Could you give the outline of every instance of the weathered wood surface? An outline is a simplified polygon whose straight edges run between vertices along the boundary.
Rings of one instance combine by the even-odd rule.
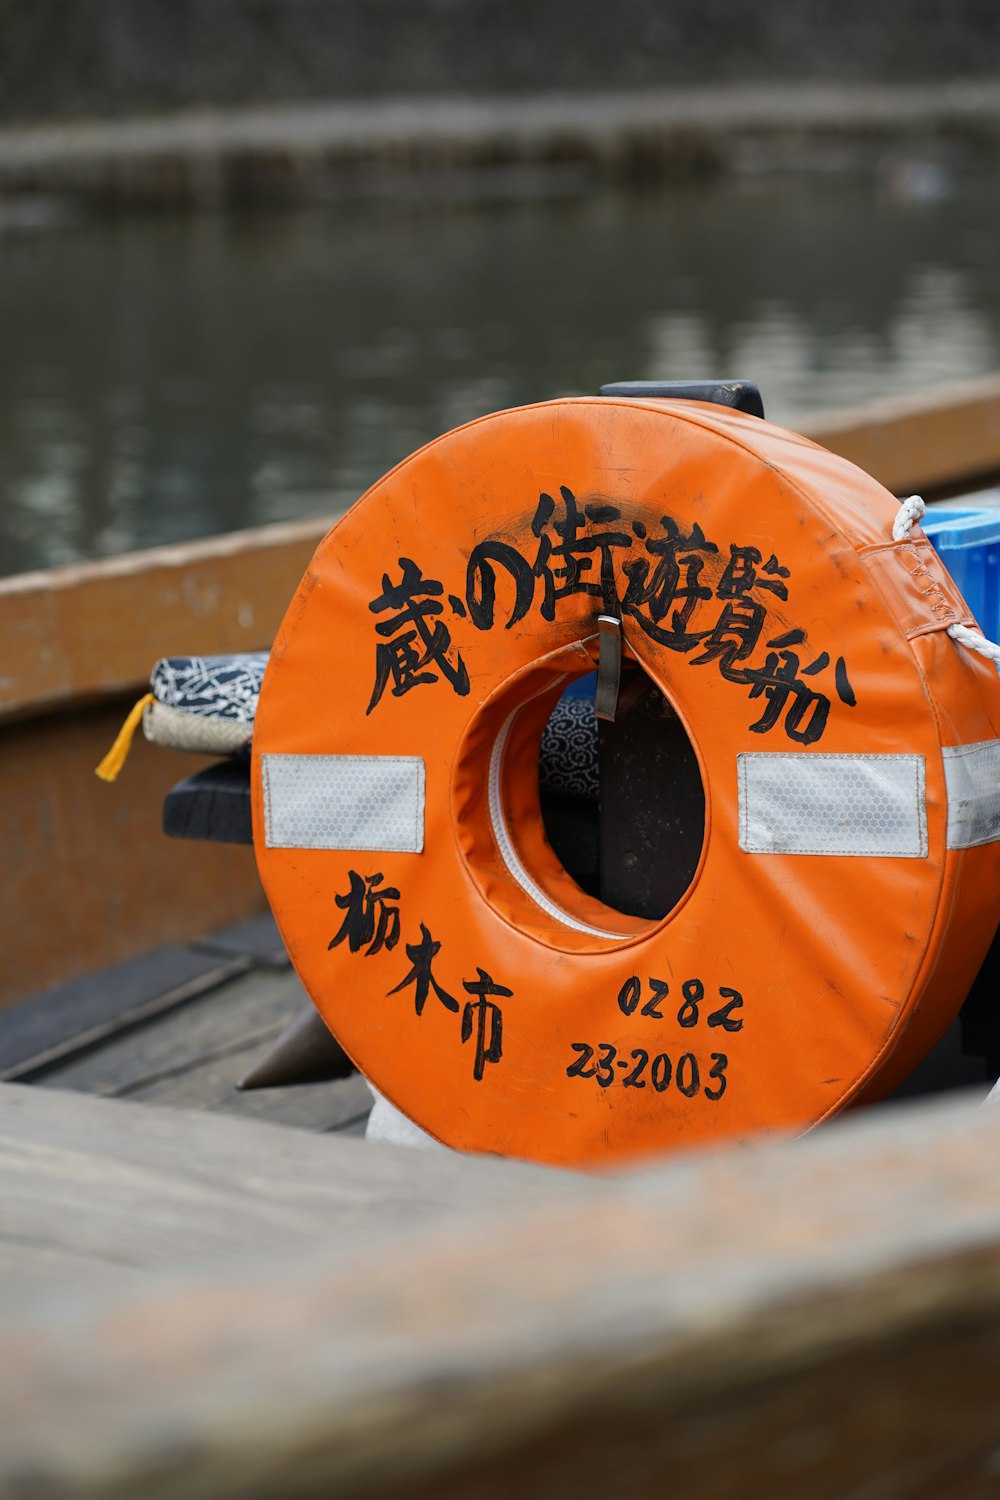
[[[794,1143],[768,1142],[670,1161],[624,1177],[585,1180],[490,1160],[424,1155],[228,1122],[66,1097],[63,1119],[51,1118],[56,1098],[8,1085],[0,1094],[6,1148],[0,1195],[23,1215],[7,1233],[8,1255],[33,1269],[37,1241],[103,1254],[122,1219],[125,1258],[143,1265],[110,1288],[100,1275],[67,1280],[53,1258],[50,1279],[9,1276],[0,1382],[0,1493],[37,1499],[304,1500],[309,1497],[683,1496],[696,1500],[979,1500],[1000,1486],[1000,1194],[996,1186],[1000,1111],[954,1101],[867,1112]],[[24,1205],[27,1179],[44,1206]]]
[[[961,485],[1000,474],[1000,373],[940,389],[873,402],[864,407],[819,414],[802,424],[802,433],[868,471],[896,495],[904,496],[912,492],[956,491]]]
[[[50,991],[6,1011],[0,1024],[0,1081],[31,1081],[59,1064],[201,996],[251,967],[244,954],[214,955],[189,948],[167,947],[128,963]]]
[[[159,547],[102,561],[52,569],[0,579],[0,637],[5,643],[3,679],[0,683],[0,712],[39,711],[100,694],[117,693],[148,681],[151,666],[159,656],[267,648],[328,519],[274,525],[185,544]]]
[[[200,1000],[164,1015],[151,1025],[127,1032],[46,1071],[38,1081],[47,1087],[191,1109],[217,1110],[246,1118],[267,1119],[309,1130],[333,1130],[363,1120],[371,1108],[371,1096],[360,1076],[306,1085],[240,1093],[236,1083],[260,1051],[280,1033],[287,1021],[310,1002],[294,973],[278,974],[258,971],[222,985]]]
[[[382,1224],[394,1232],[458,1217],[476,1206],[495,1204],[507,1211],[517,1207],[523,1191],[540,1202],[568,1188],[571,1179],[505,1162],[470,1184],[464,1159],[447,1152],[423,1153],[415,1173],[413,1152],[397,1155],[342,1135],[320,1135],[267,1123],[227,1118],[207,1112],[144,1106],[16,1085],[0,1085],[0,1307],[7,1313],[25,1288],[37,1283],[85,1290],[108,1267],[119,1284],[219,1257],[231,1271],[268,1253],[284,1254],[346,1241],[356,1230]],[[73,1274],[52,1276],[50,1256]]]
[[[236,1082],[309,1001],[288,960],[270,915],[214,933],[197,949],[168,949],[15,1007],[0,1018],[0,1078],[37,1083],[41,1088],[73,1091],[267,1120],[308,1130],[362,1132],[372,1097],[358,1074],[330,1081],[240,1093]]]
[[[0,724],[0,867],[4,876],[3,961],[0,965],[0,1007],[170,943],[187,944],[213,929],[265,909],[251,849],[219,845],[191,846],[162,836],[160,808],[175,781],[205,764],[203,757],[159,750],[140,741],[116,784],[100,782],[93,770],[114,740],[133,697],[23,721]],[[0,676],[5,675],[8,639],[0,622]],[[39,633],[38,649],[62,650],[58,640],[46,642]]]

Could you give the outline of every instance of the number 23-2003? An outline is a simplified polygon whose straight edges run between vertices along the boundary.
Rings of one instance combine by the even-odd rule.
[[[726,1069],[729,1059],[725,1054],[713,1052],[710,1059],[712,1065],[706,1076],[707,1081],[702,1088],[702,1066],[694,1054],[686,1053],[679,1057],[675,1065],[666,1053],[657,1054],[650,1065],[649,1053],[643,1048],[632,1049],[629,1058],[618,1057],[618,1047],[607,1043],[598,1044],[597,1049],[586,1043],[571,1043],[571,1049],[579,1055],[566,1069],[567,1077],[592,1078],[601,1088],[609,1088],[616,1078],[616,1069],[620,1071],[622,1087],[644,1088],[647,1082],[646,1071],[649,1065],[648,1080],[657,1092],[663,1093],[673,1084],[681,1094],[693,1099],[700,1091],[706,1099],[714,1102],[721,1099],[727,1087]]]

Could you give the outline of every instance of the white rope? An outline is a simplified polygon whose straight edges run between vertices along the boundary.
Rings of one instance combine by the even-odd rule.
[[[897,542],[906,540],[914,523],[923,519],[926,514],[926,505],[922,498],[916,494],[900,501],[900,509],[894,520],[892,530],[892,539]]]
[[[947,634],[957,643],[980,654],[1000,667],[1000,647],[987,639],[979,630],[960,624],[954,624],[947,628]],[[892,540],[898,542],[908,540],[912,526],[926,516],[926,504],[920,496],[914,495],[900,501],[900,507],[892,525]]]
[[[504,723],[492,749],[488,778],[488,805],[494,836],[501,856],[510,874],[535,903],[550,917],[581,933],[620,942],[625,935],[596,928],[586,924],[566,912],[547,896],[531,877],[519,857],[508,829],[502,798],[501,779],[503,757],[511,728],[523,704],[513,710]]]
[[[959,624],[954,624],[947,629],[947,634],[958,643],[978,653],[1000,666],[1000,646],[990,641],[978,630]]]

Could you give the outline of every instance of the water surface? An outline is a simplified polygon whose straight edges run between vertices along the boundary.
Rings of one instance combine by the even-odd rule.
[[[603,193],[543,201],[431,206],[358,204],[271,215],[100,220],[0,238],[0,313],[5,357],[0,365],[0,574],[307,515],[336,515],[392,464],[432,436],[489,410],[596,388],[610,379],[748,377],[760,382],[769,417],[792,426],[807,411],[943,384],[1000,366],[1000,202],[993,173],[978,169],[916,179],[916,191],[887,190],[885,173],[736,178],[698,187]]]

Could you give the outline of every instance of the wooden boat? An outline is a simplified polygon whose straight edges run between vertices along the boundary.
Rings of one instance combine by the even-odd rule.
[[[0,788],[6,909],[2,1002],[49,993],[0,1017],[0,1078],[0,1154],[0,1307],[8,1355],[0,1374],[0,1493],[33,1497],[419,1495],[572,1494],[833,1497],[871,1493],[956,1500],[992,1493],[997,1474],[994,1384],[1000,1305],[1000,1208],[992,1171],[1000,1111],[951,1097],[857,1115],[798,1143],[762,1143],[598,1179],[503,1162],[370,1146],[354,1139],[367,1104],[358,1076],[268,1095],[235,1095],[234,1079],[302,998],[265,918],[249,850],[166,842],[157,828],[165,790],[197,762],[141,751],[111,793],[91,772],[158,654],[252,649],[267,644],[322,526],[308,521],[0,583],[0,629],[8,648],[1,688]],[[861,464],[898,492],[953,493],[1000,475],[1000,378],[955,391],[823,418],[808,434]],[[282,1123],[222,1118],[219,1108]]]
[[[254,650],[267,646],[326,522],[317,520],[278,525],[93,563],[0,579],[0,639],[5,645],[0,684],[0,851],[8,885],[0,1005],[168,943],[194,940],[206,932],[264,909],[250,851],[217,846],[203,849],[199,858],[160,837],[158,813],[169,785],[200,764],[195,759],[149,751],[135,756],[112,793],[91,774],[160,655]],[[1000,473],[1000,375],[926,396],[889,399],[861,410],[825,414],[803,425],[807,435],[856,462],[898,494],[919,491],[929,498],[967,489]]]

